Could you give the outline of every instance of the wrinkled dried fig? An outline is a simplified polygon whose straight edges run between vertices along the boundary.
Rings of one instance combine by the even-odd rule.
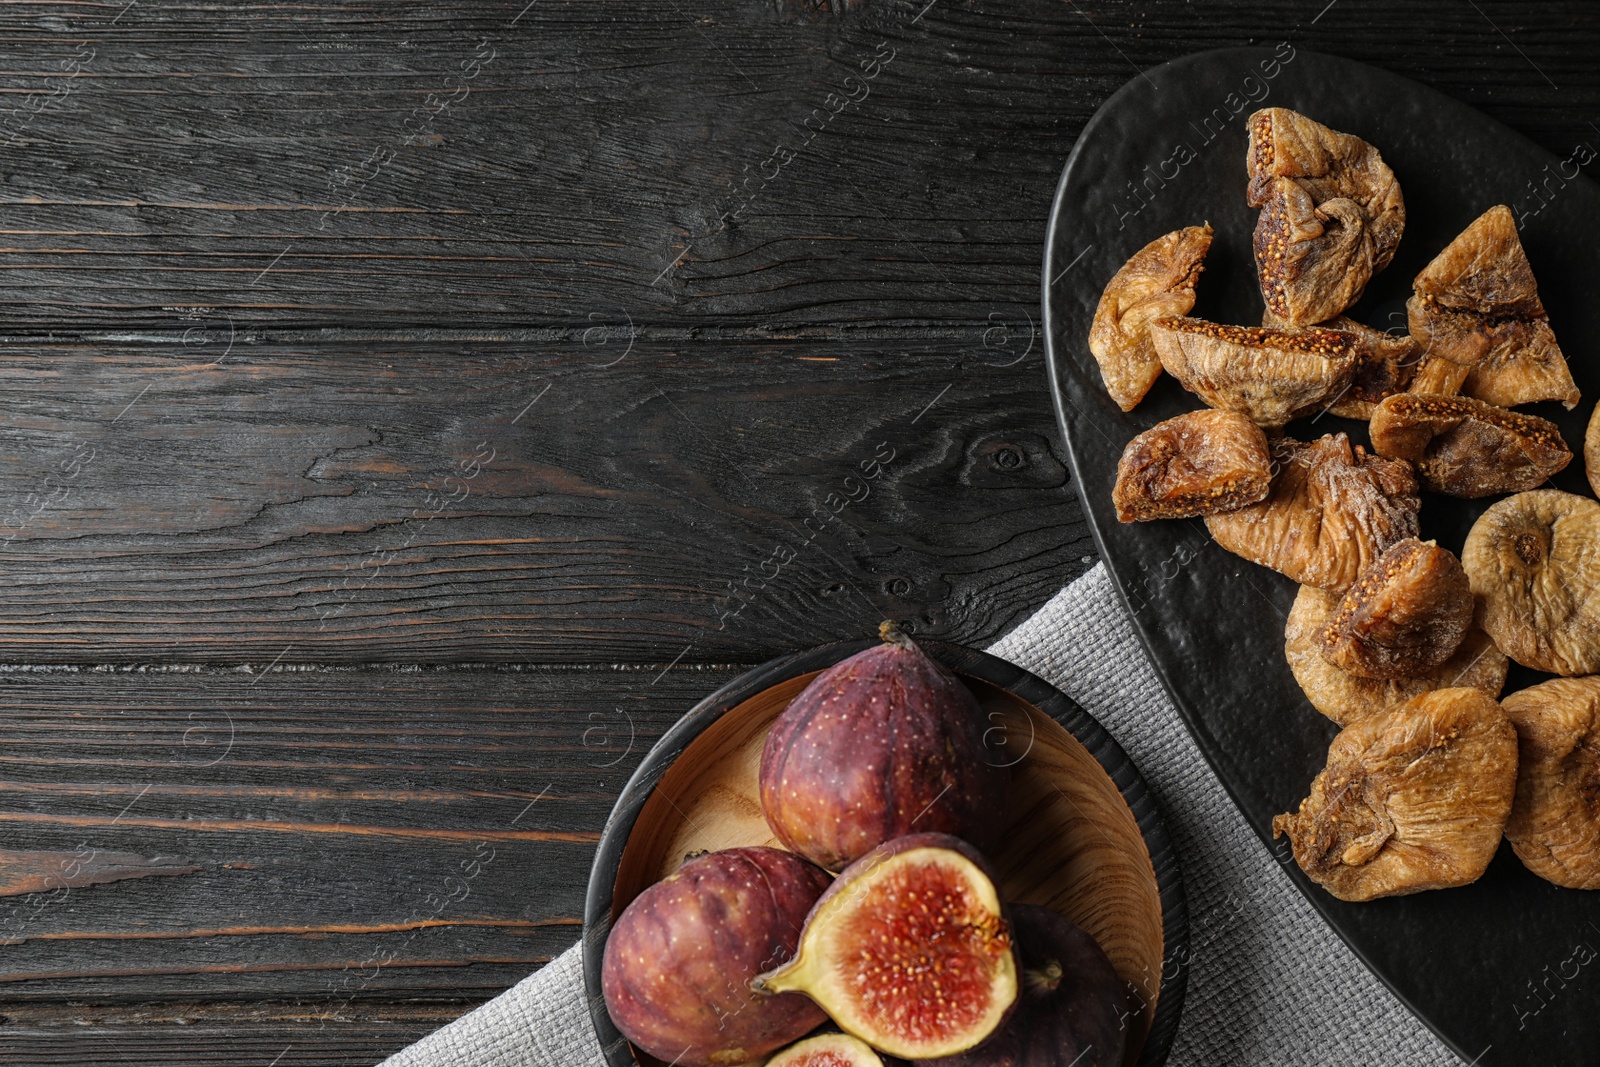
[[[1473,222],[1418,275],[1407,307],[1410,331],[1424,347],[1427,355],[1411,386],[1412,391],[1448,395],[1458,392],[1503,407],[1545,400],[1560,400],[1570,410],[1580,397],[1536,290],[1537,286],[1509,208],[1497,204]]]
[[[1211,407],[1245,414],[1262,426],[1276,427],[1302,416],[1324,409],[1348,390],[1358,363],[1355,341],[1345,333],[1316,327],[1296,328],[1250,327],[1218,324],[1186,316],[1155,319],[1148,332],[1163,365],[1184,387],[1202,398]]]
[[[1469,884],[1481,876],[1496,850],[1511,807],[1517,779],[1517,735],[1497,702],[1473,688],[1451,688],[1429,692],[1363,718],[1344,729],[1331,744],[1326,765],[1296,813],[1280,815],[1273,820],[1274,837],[1288,835],[1300,869],[1340,900],[1360,901]]]
[[[1519,737],[1519,764],[1516,797],[1504,834],[1528,870],[1557,885],[1579,889],[1600,889],[1600,677],[1554,679],[1507,696],[1502,704]]]
[[[1190,226],[1155,239],[1129,259],[1113,277],[1102,294],[1089,333],[1089,348],[1099,364],[1108,392],[1124,411],[1132,410],[1147,393],[1162,370],[1147,333],[1147,325],[1156,318],[1186,314],[1194,307],[1196,282],[1214,235],[1211,226]]]
[[[1328,412],[1337,416],[1365,421],[1370,418],[1375,405],[1384,398],[1406,390],[1421,360],[1421,346],[1407,334],[1393,334],[1367,326],[1342,314],[1318,326],[1344,333],[1353,341],[1356,366],[1347,389],[1327,407]],[[1263,313],[1262,326],[1284,328],[1290,325],[1277,318],[1269,308]]]
[[[1566,676],[1592,674],[1600,670],[1600,503],[1557,490],[1534,490],[1506,498],[1489,507],[1476,521],[1465,542],[1461,559],[1479,603],[1478,621],[1507,655],[1524,666]]]
[[[1393,679],[1414,677],[1431,671],[1452,657],[1472,623],[1474,603],[1466,575],[1455,555],[1431,542],[1408,538],[1386,550],[1343,596],[1321,634],[1323,656],[1334,665],[1364,678]]]
[[[1448,495],[1471,498],[1536,489],[1570,462],[1572,453],[1553,422],[1465,397],[1399,393],[1384,400],[1374,409],[1369,428],[1373,447],[1381,456],[1411,461],[1424,488]]]
[[[1600,405],[1597,406],[1586,428],[1584,447],[1584,454],[1586,475],[1591,488],[1600,496]]]
[[[1323,635],[1339,604],[1340,596],[1309,586],[1302,586],[1290,611],[1285,631],[1285,654],[1292,672],[1309,701],[1318,711],[1340,725],[1347,725],[1365,716],[1431,690],[1460,687],[1474,688],[1496,698],[1503,688],[1508,670],[1508,659],[1482,630],[1472,626],[1449,659],[1433,670],[1409,678],[1383,679],[1364,678],[1334,665],[1323,656]]]
[[[1406,212],[1398,182],[1375,148],[1355,136],[1338,132],[1283,107],[1256,111],[1250,118],[1248,204],[1261,209],[1253,242],[1263,299],[1274,316],[1295,326],[1324,322],[1340,314],[1359,298],[1371,277],[1390,263],[1403,231]]]
[[[1126,447],[1119,462],[1113,498],[1120,522],[1193,517],[1222,512],[1260,501],[1266,496],[1271,480],[1271,460],[1264,434],[1247,416],[1206,408],[1169,419],[1136,436]]]
[[[1301,582],[1341,593],[1390,546],[1418,532],[1419,497],[1416,482],[1408,464],[1371,456],[1341,433],[1329,435],[1307,445],[1284,437],[1272,446],[1278,470],[1266,500],[1231,512],[1205,517],[1208,528],[1221,547]]]

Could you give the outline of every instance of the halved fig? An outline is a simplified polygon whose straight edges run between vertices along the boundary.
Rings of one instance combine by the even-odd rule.
[[[1136,436],[1123,451],[1112,496],[1120,522],[1193,517],[1222,512],[1260,501],[1267,495],[1271,479],[1271,460],[1265,435],[1253,421],[1236,413],[1205,408],[1169,419]]]
[[[1283,437],[1272,446],[1277,472],[1267,499],[1228,513],[1205,517],[1208,528],[1221,547],[1303,583],[1342,593],[1390,546],[1418,532],[1419,497],[1416,482],[1408,464],[1369,455],[1340,432],[1307,444]]]
[[[1407,334],[1393,334],[1367,326],[1341,314],[1318,327],[1347,334],[1352,340],[1357,361],[1351,381],[1345,392],[1327,407],[1328,412],[1337,416],[1365,421],[1370,418],[1375,405],[1384,398],[1406,390],[1421,360],[1421,347]],[[1284,328],[1290,325],[1274,316],[1269,307],[1263,314],[1262,326]]]
[[[1360,297],[1371,277],[1390,263],[1404,228],[1405,210],[1399,184],[1375,148],[1359,138],[1329,128],[1286,108],[1267,108],[1250,115],[1248,204],[1261,210],[1253,241],[1262,294],[1270,311],[1281,320],[1298,326],[1324,322],[1340,314]]]
[[[1498,204],[1474,221],[1414,279],[1414,295],[1407,303],[1410,331],[1426,349],[1426,359],[1413,382],[1412,391],[1444,395],[1461,393],[1503,407],[1545,400],[1560,400],[1570,410],[1581,398],[1537,293],[1536,282],[1509,208]]]
[[[1572,454],[1553,421],[1504,409],[1470,397],[1415,394],[1399,394],[1383,400],[1374,410],[1369,429],[1374,450],[1384,457],[1411,461],[1424,488],[1447,495],[1470,498],[1536,489],[1570,462]]]
[[[848,866],[808,915],[795,959],[757,980],[757,987],[774,993],[803,992],[817,1002],[842,1030],[891,1055],[920,1060],[950,1055],[975,1047],[1002,1023],[1018,997],[1018,967],[1016,951],[991,872],[982,857],[966,843],[944,834],[915,834],[888,842]]]
[[[1600,889],[1600,677],[1558,678],[1509,695],[1501,704],[1519,737],[1519,758],[1516,796],[1504,834],[1528,870],[1557,885],[1579,889]]]
[[[802,1037],[826,1020],[822,1010],[802,996],[767,997],[752,990],[750,981],[794,952],[805,916],[831,882],[827,873],[790,853],[762,846],[717,851],[690,859],[671,875],[646,889],[629,904],[610,931],[602,959],[602,991],[609,1014],[619,1030],[635,1045],[661,1060],[684,1065],[742,1064]]]
[[[1332,740],[1326,765],[1297,811],[1273,819],[1274,837],[1288,835],[1296,862],[1307,875],[1339,899],[1356,902],[1468,884],[1480,877],[1495,853],[1511,807],[1517,779],[1517,735],[1498,703],[1474,688],[1452,688],[1429,692],[1355,721]]]
[[[1340,596],[1311,586],[1301,586],[1285,627],[1285,654],[1293,674],[1312,706],[1342,727],[1382,709],[1432,690],[1460,687],[1476,688],[1491,697],[1498,697],[1507,679],[1509,660],[1477,626],[1470,628],[1451,657],[1434,669],[1411,677],[1387,679],[1364,678],[1331,663],[1323,654],[1325,631],[1341,600]]]
[[[1349,390],[1358,362],[1355,342],[1348,334],[1318,327],[1286,328],[1224,325],[1188,317],[1169,317],[1152,321],[1148,332],[1164,367],[1187,389],[1215,408],[1243,413],[1264,427],[1277,427],[1299,417],[1322,410]]]
[[[1494,503],[1477,519],[1465,542],[1461,559],[1478,602],[1478,621],[1507,655],[1524,666],[1568,677],[1600,672],[1600,503],[1558,490],[1533,490]]]
[[[765,1067],[883,1067],[883,1061],[870,1046],[856,1038],[843,1033],[827,1033],[808,1038],[783,1050],[766,1062]]]
[[[1409,537],[1386,550],[1343,596],[1321,633],[1323,655],[1331,664],[1365,678],[1390,679],[1415,677],[1434,670],[1453,655],[1471,626],[1475,604],[1466,575],[1455,555],[1435,544]]]
[[[1156,318],[1186,314],[1194,307],[1196,282],[1213,239],[1213,229],[1207,224],[1183,228],[1152,241],[1127,261],[1112,278],[1102,295],[1090,328],[1089,347],[1097,361],[1109,393],[1124,411],[1132,410],[1148,392],[1163,368],[1148,336],[1147,325]]]
[[[1053,910],[1029,905],[1012,905],[1010,912],[1023,963],[1023,987],[1015,1012],[987,1041],[969,1052],[928,1062],[928,1067],[1121,1067],[1127,1032],[1127,995],[1111,962],[1091,935]]]

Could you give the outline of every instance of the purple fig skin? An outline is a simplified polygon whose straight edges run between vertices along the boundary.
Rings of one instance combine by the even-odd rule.
[[[1010,917],[1024,967],[1022,987],[1014,1013],[988,1040],[966,1053],[922,1062],[929,1067],[1121,1067],[1127,1033],[1124,1023],[1126,995],[1114,968],[1092,936],[1051,909],[1025,905],[1011,905]]]
[[[999,828],[1009,774],[1005,763],[985,747],[986,724],[976,698],[958,679],[886,622],[883,644],[854,655],[823,672],[789,703],[767,735],[760,766],[760,799],[770,827],[784,846],[830,870],[839,870],[884,842],[915,832],[942,832],[984,845]]]
[[[681,1065],[742,1064],[795,1041],[827,1020],[823,1011],[801,994],[758,994],[749,987],[753,977],[793,956],[808,911],[832,880],[826,872],[790,853],[762,846],[729,849],[697,856],[635,898],[617,920],[607,941],[602,962],[602,992],[613,1023],[635,1046],[663,1061]]]

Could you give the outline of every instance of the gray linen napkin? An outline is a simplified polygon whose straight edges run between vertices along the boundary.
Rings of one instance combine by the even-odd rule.
[[[1126,750],[1154,791],[1181,861],[1189,903],[1191,967],[1180,1029],[1169,1062],[1173,1067],[1353,1067],[1372,1064],[1445,1067],[1459,1062],[1354,956],[1323,923],[1243,820],[1200,755],[1144,656],[1102,564],[1096,566],[990,650],[1057,685],[1093,715]],[[385,1061],[383,1067],[602,1067],[601,1053],[588,1014],[577,946],[505,993]]]

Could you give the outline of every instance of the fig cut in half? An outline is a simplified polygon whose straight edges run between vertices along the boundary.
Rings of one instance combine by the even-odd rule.
[[[776,994],[803,992],[819,1004],[840,1028],[885,1053],[910,1059],[928,1059],[960,1053],[981,1043],[1002,1023],[1018,998],[1019,972],[1016,950],[988,864],[969,844],[948,835],[928,833],[900,837],[873,850],[847,868],[817,902],[806,921],[794,960],[756,979],[755,987]]]
[[[766,1063],[764,1067],[883,1067],[883,1061],[870,1046],[850,1035],[839,1033],[826,1033],[806,1039],[780,1052]]]

